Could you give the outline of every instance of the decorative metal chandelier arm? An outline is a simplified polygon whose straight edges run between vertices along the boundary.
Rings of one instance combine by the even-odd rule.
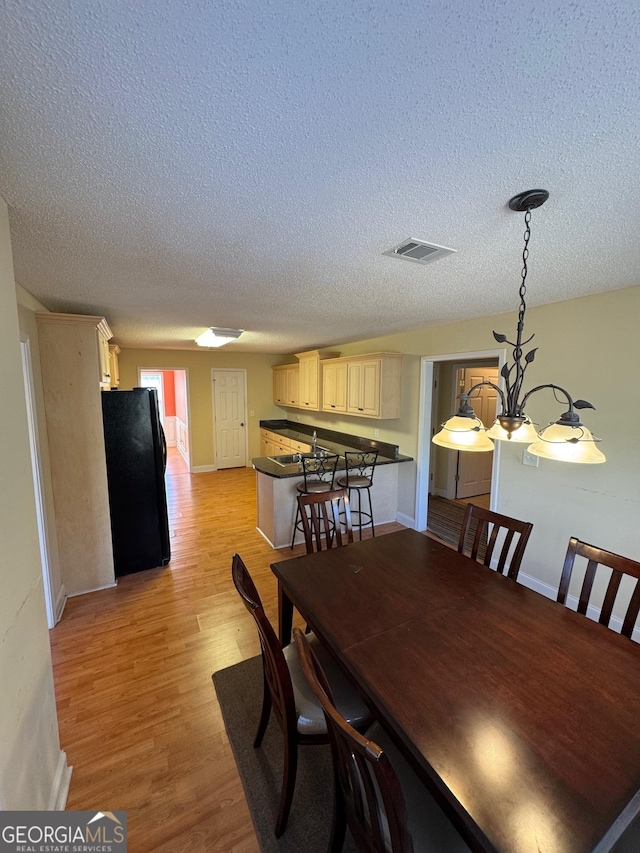
[[[564,425],[580,425],[580,420],[579,416],[573,409],[582,409],[589,408],[595,410],[595,406],[585,400],[581,399],[574,401],[568,391],[560,386],[551,383],[547,383],[535,387],[525,394],[520,405],[520,413],[524,413],[524,408],[529,397],[533,394],[543,389],[550,388],[555,392],[557,391],[563,394],[567,401],[569,408],[567,412],[563,414],[558,422]]]
[[[474,385],[466,392],[459,394],[457,398],[461,401],[457,416],[468,417],[475,417],[475,413],[469,402],[473,392],[477,389],[483,386],[489,386],[496,390],[500,397],[503,410],[504,412],[506,405],[506,400],[504,392],[499,386],[488,380],[484,380]]]

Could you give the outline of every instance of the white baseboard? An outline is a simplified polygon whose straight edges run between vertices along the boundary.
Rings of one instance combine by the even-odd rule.
[[[68,795],[73,767],[67,764],[66,753],[61,749],[49,799],[48,811],[61,811],[65,809]]]
[[[74,597],[106,589],[113,588],[117,586],[117,580],[112,583],[106,584],[105,585],[68,594],[67,597]]]
[[[265,540],[274,550],[278,550],[274,544],[271,541],[259,527],[256,527],[257,532],[262,536]],[[280,547],[286,547],[284,545]]]
[[[448,492],[446,488],[445,489],[441,488],[436,488],[435,491],[435,495],[442,498],[449,499],[448,496]]]
[[[521,571],[518,575],[518,582],[554,601],[556,600],[558,591],[557,587],[541,581]],[[600,616],[600,609],[591,605],[588,605],[586,617],[597,622]],[[623,620],[617,617],[612,617],[608,629],[613,630],[619,633],[621,631]],[[579,599],[571,595],[567,595],[566,606],[576,612]],[[631,638],[636,642],[640,642],[640,626],[635,628]]]
[[[204,465],[200,466],[195,466],[191,469],[191,473],[200,473],[213,472],[218,470],[215,465]]]
[[[415,519],[403,513],[398,512],[396,515],[396,521],[404,526],[415,530],[416,526]]]
[[[557,588],[523,572],[521,570],[518,575],[518,582],[524,586],[535,591],[544,596],[553,600],[555,600],[557,596]],[[495,560],[496,564],[497,566],[497,560]]]
[[[58,593],[54,606],[55,615],[55,619],[56,623],[61,619],[66,603],[67,599],[66,589],[64,584],[62,584]]]

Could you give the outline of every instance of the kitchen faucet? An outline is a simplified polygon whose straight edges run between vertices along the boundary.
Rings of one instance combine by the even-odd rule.
[[[316,430],[313,431],[312,442],[312,452],[315,454],[317,451],[317,439]]]

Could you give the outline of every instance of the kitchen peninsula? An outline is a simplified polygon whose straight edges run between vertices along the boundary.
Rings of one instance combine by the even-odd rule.
[[[345,468],[343,453],[350,450],[378,450],[379,454],[371,490],[371,497],[376,525],[396,520],[398,497],[398,463],[413,461],[410,457],[401,455],[396,445],[337,432],[285,420],[269,420],[260,422],[263,447],[277,446],[277,437],[284,439],[284,448],[280,447],[275,453],[253,459],[252,464],[256,471],[257,483],[257,529],[276,550],[290,545],[296,509],[297,485],[303,480],[301,464],[293,459],[295,452],[305,452],[305,448],[311,449],[313,432],[317,435],[318,448],[339,455],[338,472]],[[302,535],[298,533],[296,541],[302,541]]]

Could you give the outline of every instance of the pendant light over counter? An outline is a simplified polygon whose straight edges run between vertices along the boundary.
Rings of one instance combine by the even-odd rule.
[[[534,360],[537,348],[533,348],[523,355],[523,349],[535,335],[523,341],[527,268],[529,250],[531,210],[540,207],[549,197],[547,190],[536,189],[517,194],[508,203],[512,210],[525,213],[524,249],[522,255],[523,262],[519,292],[520,302],[515,342],[509,341],[504,334],[493,332],[495,340],[513,347],[513,364],[505,363],[501,371],[505,389],[489,381],[479,382],[458,397],[460,405],[455,415],[445,422],[432,440],[435,444],[449,449],[476,452],[490,451],[494,449],[493,441],[503,440],[529,444],[528,452],[541,457],[561,461],[588,464],[604,463],[606,458],[596,445],[599,440],[582,424],[577,410],[596,407],[584,400],[574,400],[564,388],[550,383],[537,386],[522,395],[522,388],[526,370]],[[544,389],[551,389],[557,402],[568,404],[568,410],[557,420],[538,432],[524,410],[530,396]],[[492,426],[487,430],[470,405],[473,393],[483,386],[489,386],[496,390],[500,400],[501,410]]]

